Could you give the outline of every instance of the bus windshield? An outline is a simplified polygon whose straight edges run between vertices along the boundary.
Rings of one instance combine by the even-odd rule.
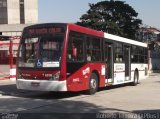
[[[55,34],[45,34],[33,35],[33,37],[22,37],[19,50],[19,54],[18,67],[33,68],[55,68],[60,67],[60,63],[61,57],[64,38],[64,34],[59,34],[53,33]]]

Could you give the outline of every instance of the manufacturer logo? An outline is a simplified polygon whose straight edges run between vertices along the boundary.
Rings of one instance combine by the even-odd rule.
[[[90,68],[88,67],[82,71],[82,74],[85,75],[90,73]]]

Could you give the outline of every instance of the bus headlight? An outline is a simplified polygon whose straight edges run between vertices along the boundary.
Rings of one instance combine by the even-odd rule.
[[[21,73],[18,73],[17,77],[18,79],[22,79],[23,77]]]
[[[54,74],[50,80],[53,80],[58,81],[60,76],[60,72],[56,72],[58,73]]]

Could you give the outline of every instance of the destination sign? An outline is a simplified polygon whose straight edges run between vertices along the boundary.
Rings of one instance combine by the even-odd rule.
[[[65,31],[61,28],[57,28],[59,27],[55,28],[43,28],[33,29],[29,29],[28,32],[30,34],[41,34],[54,33],[62,33]]]

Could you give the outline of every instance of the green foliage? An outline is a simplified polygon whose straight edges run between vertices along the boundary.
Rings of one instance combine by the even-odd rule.
[[[123,1],[116,1],[112,0],[108,1],[107,0],[105,1],[99,2],[95,4],[89,4],[90,9],[88,10],[86,14],[82,15],[80,19],[80,22],[77,22],[77,24],[83,26],[106,32],[113,34],[118,35],[125,37],[134,39],[136,30],[140,28],[139,27],[142,22],[140,19],[136,19],[136,18],[138,15],[138,13],[130,6]]]

